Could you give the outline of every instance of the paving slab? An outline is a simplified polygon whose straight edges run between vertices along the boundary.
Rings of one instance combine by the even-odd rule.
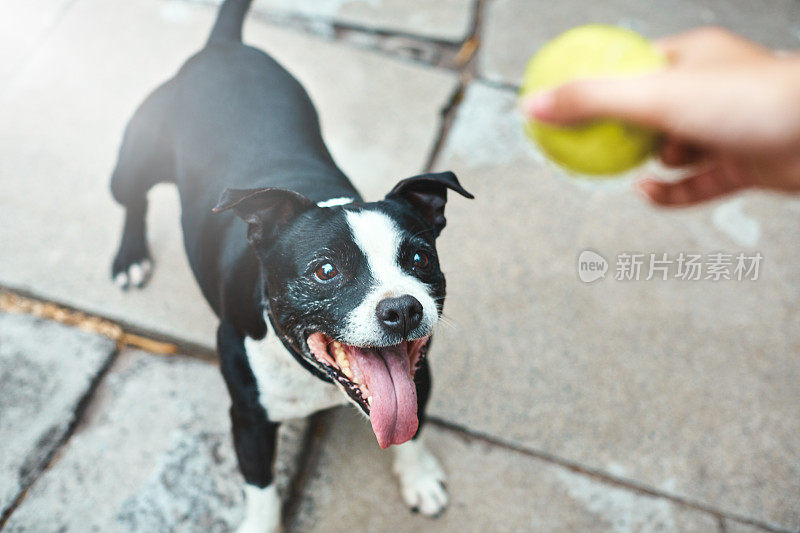
[[[447,206],[448,226],[440,239],[439,251],[448,282],[447,325],[438,332],[432,355],[434,389],[430,409],[436,415],[458,425],[712,506],[788,529],[800,527],[800,386],[800,317],[796,311],[800,295],[798,198],[755,193],[689,210],[656,210],[632,192],[629,180],[601,183],[572,179],[544,162],[523,136],[513,92],[472,83],[459,110],[436,167],[454,170],[476,199],[470,203],[454,197]],[[637,281],[615,281],[617,253],[668,253],[673,260],[679,252],[760,253],[764,258],[758,281],[689,281],[657,279]],[[577,258],[586,248],[602,254],[610,263],[606,278],[587,285],[578,279]]]
[[[435,531],[451,532],[584,531],[709,531],[716,529],[716,519],[711,515],[604,483],[518,452],[514,452],[431,425],[425,428],[425,442],[441,460],[448,477],[447,484],[451,502],[445,513],[434,519],[411,514],[403,502],[391,470],[393,453],[379,449],[362,417],[350,409],[340,409],[327,419],[326,439],[314,470],[311,474],[290,530],[308,532],[388,531],[401,532]]]
[[[33,55],[46,38],[50,30],[56,25],[72,0],[6,0],[0,4],[0,84],[4,87],[8,85],[14,75],[18,74],[25,64],[27,59]]]
[[[133,0],[121,3],[83,0],[74,3],[0,99],[0,142],[5,148],[0,164],[0,179],[4,191],[0,204],[0,228],[0,248],[6,251],[0,261],[0,283],[165,334],[213,347],[216,322],[190,275],[182,247],[177,194],[171,186],[159,186],[150,193],[150,246],[157,267],[147,290],[122,293],[110,283],[109,272],[122,224],[122,212],[108,193],[108,182],[125,123],[145,94],[173,73],[204,42],[215,14],[214,6],[156,0]],[[453,74],[387,58],[378,54],[296,34],[251,19],[246,28],[246,40],[271,52],[305,84],[319,108],[325,136],[336,159],[369,199],[384,194],[401,178],[421,171],[438,133],[439,113],[458,83]]]
[[[466,38],[472,26],[474,9],[472,0],[442,0],[435,2],[423,0],[333,0],[256,0],[254,7],[271,13],[287,15],[304,15],[317,20],[328,21],[361,27],[370,30],[408,34],[443,41],[457,42]]]
[[[214,365],[179,356],[164,358],[138,351],[126,351],[121,354],[98,389],[85,417],[54,463],[34,484],[7,524],[7,531],[229,531],[243,518],[243,480],[238,471],[229,428],[228,410],[230,402],[218,370]],[[283,494],[296,468],[300,443],[306,427],[304,421],[282,426],[276,479]]]
[[[653,39],[701,26],[713,25],[726,27],[748,38],[775,48],[795,49],[800,47],[800,4],[793,0],[754,1],[750,0],[667,0],[656,2],[642,2],[635,0],[613,0],[601,2],[549,2],[542,0],[497,0],[486,3],[482,32],[483,42],[478,58],[479,74],[487,79],[515,85],[519,85],[526,62],[544,43],[573,26],[590,23],[602,23],[619,25],[633,29]]]
[[[91,389],[93,383],[116,349],[114,343],[103,337],[25,315],[0,313],[0,440],[3,444],[0,456],[0,515],[4,514],[27,486],[40,472],[75,420],[78,407]]]

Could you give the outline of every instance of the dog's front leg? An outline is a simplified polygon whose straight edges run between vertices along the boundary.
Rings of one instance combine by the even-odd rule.
[[[402,495],[405,502],[414,512],[418,511],[427,516],[437,516],[447,507],[448,497],[445,487],[445,474],[439,462],[421,441],[420,436],[425,418],[425,410],[431,387],[430,369],[427,360],[423,358],[415,375],[415,383],[417,391],[419,428],[413,439],[407,442],[393,447],[395,452],[393,470],[399,481]]]
[[[243,521],[238,529],[239,533],[272,533],[281,531],[281,502],[273,478],[273,462],[277,440],[278,424],[268,421],[261,408],[261,413],[247,412],[243,413],[233,406],[231,412],[235,448],[240,468],[245,480],[246,513]]]
[[[278,424],[270,421],[265,410],[259,401],[259,394],[255,377],[249,365],[242,337],[231,324],[223,322],[219,327],[217,341],[221,369],[232,400],[230,412],[234,444],[240,469],[245,479],[246,515],[238,530],[242,533],[271,533],[281,531],[281,503],[273,478],[273,463],[276,449]]]

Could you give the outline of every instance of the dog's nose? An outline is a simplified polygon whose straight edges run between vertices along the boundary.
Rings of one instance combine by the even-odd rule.
[[[377,305],[376,312],[379,321],[388,332],[405,336],[419,325],[422,319],[423,313],[423,308],[421,303],[417,299],[410,295],[406,295],[398,297],[382,299]]]

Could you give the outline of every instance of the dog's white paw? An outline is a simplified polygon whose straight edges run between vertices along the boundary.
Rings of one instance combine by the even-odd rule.
[[[270,529],[264,526],[264,525],[253,520],[246,520],[242,522],[236,530],[237,533],[282,533],[282,530],[280,528],[276,529]]]
[[[141,288],[147,280],[152,270],[152,262],[148,259],[142,259],[141,261],[132,263],[127,269],[117,273],[114,277],[114,283],[120,288],[125,289],[132,287]]]
[[[251,485],[245,485],[246,515],[244,520],[237,529],[237,533],[283,533],[281,522],[281,502],[274,483],[262,488]]]
[[[237,533],[283,533],[284,530],[280,524],[272,526],[266,526],[262,523],[252,520],[244,520],[237,529]]]
[[[395,458],[393,470],[399,480],[402,496],[407,505],[414,511],[418,511],[427,516],[435,516],[441,513],[446,507],[448,503],[448,497],[445,485],[445,475],[438,461],[432,453],[419,440],[413,440],[395,447]]]

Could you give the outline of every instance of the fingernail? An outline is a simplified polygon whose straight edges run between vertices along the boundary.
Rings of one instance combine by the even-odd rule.
[[[552,91],[544,91],[528,97],[522,101],[522,110],[525,115],[532,118],[543,119],[547,119],[552,112],[555,100]]]
[[[652,194],[654,186],[656,182],[651,176],[649,176],[633,183],[633,188],[635,192],[643,198],[647,200],[652,202],[654,200]]]

